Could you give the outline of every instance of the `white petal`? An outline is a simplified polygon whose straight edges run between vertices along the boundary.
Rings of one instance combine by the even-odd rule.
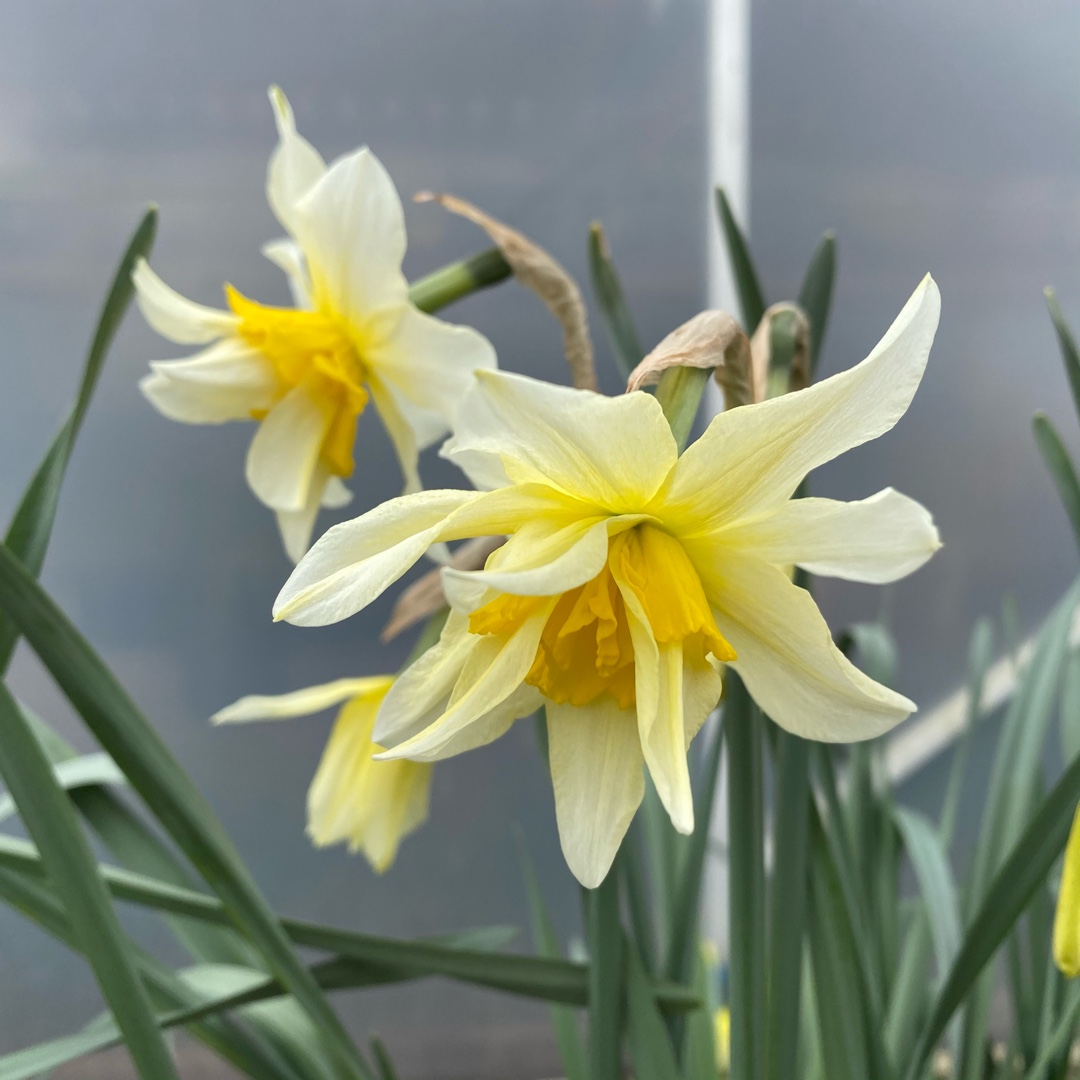
[[[261,423],[250,446],[246,462],[246,476],[250,487],[260,500],[273,509],[284,511],[302,511],[306,506],[324,440],[332,419],[332,413],[311,394],[304,384],[292,388],[270,411]]]
[[[440,452],[484,484],[503,471],[514,483],[541,482],[616,513],[640,512],[664,482],[677,456],[677,448],[657,400],[643,391],[612,398],[588,391],[561,387],[506,372],[479,371],[461,406],[453,437]]]
[[[394,680],[390,675],[359,678],[346,678],[280,695],[249,695],[220,710],[210,718],[214,724],[286,719],[313,714],[354,697],[385,691]]]
[[[267,177],[267,197],[272,210],[284,228],[292,234],[296,204],[326,172],[326,167],[321,157],[308,141],[297,134],[292,109],[280,88],[272,86],[269,93],[279,137],[279,142],[270,159]]]
[[[484,336],[471,328],[449,324],[409,306],[403,313],[388,336],[369,345],[364,352],[364,361],[387,386],[394,390],[399,401],[405,399],[420,409],[440,417],[444,424],[443,431],[448,430],[465,393],[473,381],[475,370],[494,370],[497,366],[494,348]]]
[[[828,742],[854,742],[881,735],[916,710],[912,702],[872,680],[850,663],[833,643],[829,630],[809,593],[793,584],[782,570],[746,554],[725,551],[712,570],[701,575],[720,629],[739,655],[733,665],[759,706],[778,724],[801,737]]]
[[[324,509],[342,509],[353,501],[354,493],[346,487],[340,477],[330,476],[327,481],[323,494],[321,504]]]
[[[302,309],[312,308],[311,288],[303,255],[298,245],[292,240],[283,238],[264,244],[261,250],[265,257],[283,270],[287,277],[292,298],[296,307]]]
[[[921,567],[941,545],[930,513],[922,505],[890,488],[862,501],[846,503],[817,498],[792,499],[773,515],[736,525],[718,535],[718,543],[737,546],[777,566],[798,565],[815,574],[881,585],[901,578]]]
[[[276,510],[275,515],[284,549],[289,558],[295,565],[309,549],[312,531],[320,509],[325,503],[325,492],[330,478],[325,464],[320,460],[315,465],[304,506],[299,510],[288,511]]]
[[[376,378],[370,377],[368,384],[375,407],[395,449],[404,479],[404,494],[416,493],[422,486],[418,472],[420,447],[416,430],[402,411],[396,397]]]
[[[187,359],[151,362],[152,373],[140,380],[140,388],[149,401],[164,415],[176,421],[202,424],[251,419],[254,412],[270,409],[280,392],[280,383],[272,365],[259,353],[251,348],[240,338],[230,336]]]
[[[665,503],[665,519],[682,533],[714,529],[740,518],[774,509],[788,499],[808,472],[844,452],[889,431],[908,408],[923,374],[938,322],[940,299],[936,284],[927,276],[869,357],[856,366],[804,390],[721,413],[679,459]]]
[[[132,276],[132,281],[136,291],[136,301],[146,321],[162,336],[178,344],[205,344],[234,331],[240,320],[231,313],[198,304],[185,298],[165,284],[149,266],[145,258],[138,258]]]
[[[573,874],[586,888],[595,888],[604,880],[644,793],[643,761],[633,709],[622,710],[607,694],[588,707],[546,704],[550,765],[562,851]]]
[[[379,160],[366,147],[336,161],[297,203],[290,230],[305,254],[317,306],[327,306],[347,319],[362,336],[372,316],[390,309],[406,309],[408,286],[400,268],[406,245],[403,209],[393,182]]]

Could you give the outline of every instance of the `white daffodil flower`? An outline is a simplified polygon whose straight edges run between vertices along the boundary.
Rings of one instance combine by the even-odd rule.
[[[289,104],[279,88],[270,90],[280,140],[268,168],[267,197],[288,238],[265,245],[264,254],[287,273],[295,304],[293,308],[266,307],[225,286],[228,311],[198,305],[174,292],[141,259],[133,274],[138,304],[153,329],[175,343],[205,347],[185,360],[155,361],[140,388],[166,417],[187,423],[206,424],[255,419],[260,423],[247,455],[246,477],[256,496],[276,513],[285,548],[295,562],[307,548],[319,507],[343,507],[352,497],[342,482],[354,472],[353,450],[357,420],[371,398],[395,446],[409,491],[419,489],[418,452],[447,433],[452,416],[475,370],[497,366],[492,345],[477,331],[438,320],[411,305],[401,263],[407,246],[403,209],[393,182],[379,160],[365,147],[326,166],[317,151],[297,133]]]
[[[308,833],[315,845],[321,847],[346,842],[350,851],[362,851],[376,872],[383,873],[393,863],[401,840],[427,820],[432,764],[401,760],[380,761],[373,756],[383,749],[371,740],[377,712],[394,681],[392,675],[340,680],[278,696],[248,696],[214,714],[213,723],[229,723],[285,719],[317,713],[344,701],[308,793]]]
[[[882,734],[914,710],[913,702],[868,678],[839,652],[811,595],[791,582],[789,566],[861,582],[886,583],[916,570],[940,546],[937,531],[923,506],[889,488],[859,503],[792,497],[808,471],[892,428],[908,407],[923,374],[939,317],[939,290],[927,276],[874,351],[862,363],[806,390],[721,413],[681,456],[656,398],[640,391],[612,399],[504,373],[483,373],[463,403],[453,437],[443,450],[483,491],[433,491],[404,496],[329,530],[298,565],[278,597],[274,617],[307,626],[338,622],[367,605],[405,572],[432,543],[490,534],[510,537],[480,571],[443,570],[444,587],[452,610],[439,641],[398,678],[381,708],[374,736],[391,757],[433,761],[487,743],[505,732],[513,720],[546,705],[551,767],[562,848],[572,871],[586,887],[602,881],[643,794],[644,763],[677,830],[688,834],[695,824],[686,749],[721,694],[720,664],[731,663],[763,710],[778,724],[808,739],[857,741]]]

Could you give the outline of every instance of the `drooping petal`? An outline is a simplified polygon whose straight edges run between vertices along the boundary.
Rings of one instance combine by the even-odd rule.
[[[314,714],[354,697],[376,694],[381,698],[394,681],[392,676],[372,676],[374,677],[347,678],[279,695],[249,695],[220,710],[210,718],[216,724],[285,719]]]
[[[280,382],[271,364],[240,338],[229,336],[187,359],[151,362],[152,372],[140,381],[140,388],[149,401],[167,418],[186,423],[209,424],[252,418],[253,414],[269,410],[280,393]]]
[[[916,710],[913,702],[875,682],[848,661],[832,641],[830,632],[810,594],[792,583],[782,570],[748,554],[726,550],[717,555],[714,566],[703,569],[702,580],[714,606],[718,627],[738,652],[734,667],[761,708],[779,725],[801,737],[826,742],[855,742],[881,735]],[[703,568],[707,555],[690,551],[698,568]]]
[[[340,477],[334,476],[329,476],[324,489],[321,504],[324,509],[342,509],[353,501],[354,493],[346,487]]]
[[[288,511],[276,510],[275,515],[283,545],[287,555],[294,564],[299,562],[310,546],[311,535],[320,509],[325,503],[325,492],[330,478],[325,465],[322,461],[318,461],[311,479],[305,504],[300,510]]]
[[[246,460],[246,477],[249,485],[258,498],[271,508],[282,511],[303,511],[308,502],[311,485],[318,467],[321,449],[332,419],[332,412],[310,392],[306,385],[300,384],[291,389],[267,414],[251,443]]]
[[[162,336],[178,344],[205,344],[234,331],[239,321],[235,315],[190,301],[165,284],[149,266],[145,258],[138,258],[132,274],[132,281],[135,287],[137,304],[149,325]]]
[[[406,243],[403,208],[391,178],[377,158],[365,147],[336,161],[296,204],[290,230],[304,252],[317,306],[327,306],[344,317],[361,336],[373,315],[406,305],[408,286],[401,269]]]
[[[311,288],[303,255],[298,245],[291,239],[282,238],[278,240],[268,242],[261,247],[263,255],[281,269],[286,274],[294,304],[298,309],[308,309],[312,308]]]
[[[394,391],[398,400],[405,399],[422,410],[442,418],[447,432],[477,369],[494,370],[497,366],[494,348],[483,335],[469,327],[450,324],[409,306],[393,325],[392,332],[384,338],[372,341],[365,350],[364,359],[370,370]]]
[[[808,472],[844,452],[889,431],[907,409],[920,382],[937,325],[941,301],[935,282],[927,275],[873,352],[861,364],[802,391],[721,413],[679,459],[664,501],[664,516],[680,533],[705,532],[739,519],[776,508],[789,498]]]
[[[420,447],[417,431],[403,413],[394,395],[375,377],[370,377],[368,384],[375,407],[392,442],[405,480],[403,494],[411,494],[420,490],[422,486],[418,472]]]
[[[271,86],[269,93],[279,137],[279,142],[270,159],[267,176],[267,198],[275,215],[286,230],[293,234],[295,209],[298,202],[326,172],[326,167],[320,155],[309,142],[298,134],[291,106],[279,87]]]
[[[453,437],[440,452],[458,465],[480,485],[487,485],[502,472],[514,483],[541,482],[617,513],[638,511],[660,488],[677,458],[676,444],[657,400],[643,391],[611,398],[589,391],[560,387],[508,372],[480,371],[462,403]]]
[[[1080,808],[1078,808],[1072,824],[1065,852],[1053,929],[1053,953],[1055,964],[1068,979],[1080,975]]]
[[[847,503],[818,498],[792,499],[771,516],[738,523],[720,534],[719,543],[735,546],[778,566],[799,565],[811,573],[865,583],[882,584],[897,580],[921,567],[941,545],[930,514],[921,504],[889,488],[861,501]]]
[[[644,793],[643,760],[633,709],[620,709],[612,697],[605,695],[587,707],[546,703],[550,766],[561,846],[568,865],[577,879],[587,888],[595,888],[604,880]]]

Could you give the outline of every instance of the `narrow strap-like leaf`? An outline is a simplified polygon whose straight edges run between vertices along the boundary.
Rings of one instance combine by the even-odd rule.
[[[1033,431],[1038,448],[1056,489],[1073,531],[1076,542],[1080,546],[1080,485],[1073,464],[1057,430],[1045,413],[1037,412],[1033,420]]]
[[[588,259],[591,285],[615,360],[625,380],[645,356],[601,225],[594,222],[590,228],[588,246]]]
[[[619,916],[618,874],[610,871],[604,881],[596,888],[586,892],[587,927],[589,951],[589,1059],[591,1080],[622,1080],[621,1054],[624,995],[624,937]]]
[[[836,266],[836,234],[830,230],[824,234],[813,254],[803,279],[798,296],[798,303],[809,319],[811,340],[810,353],[810,366],[811,378],[815,374],[830,314]]]
[[[630,1055],[634,1065],[634,1075],[645,1080],[681,1080],[680,1072],[664,1021],[658,1009],[641,959],[633,945],[627,940],[623,942],[626,952],[626,987],[628,1019],[627,1032]]]
[[[716,188],[716,200],[723,234],[739,298],[741,314],[746,332],[752,336],[766,309],[766,303],[746,240],[735,218],[724,188]]]
[[[1080,416],[1080,351],[1073,335],[1066,321],[1055,292],[1051,287],[1044,290],[1050,316],[1058,338],[1063,361],[1077,412]]]

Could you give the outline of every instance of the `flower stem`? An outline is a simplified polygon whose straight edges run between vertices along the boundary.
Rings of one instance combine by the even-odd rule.
[[[512,275],[511,267],[497,248],[491,248],[465,259],[452,263],[412,283],[409,290],[409,298],[415,306],[426,313],[433,313],[476,291],[497,284]]]
[[[712,375],[712,369],[685,367],[668,368],[661,378],[656,390],[656,396],[670,425],[680,452],[684,449],[688,440],[708,381]]]

